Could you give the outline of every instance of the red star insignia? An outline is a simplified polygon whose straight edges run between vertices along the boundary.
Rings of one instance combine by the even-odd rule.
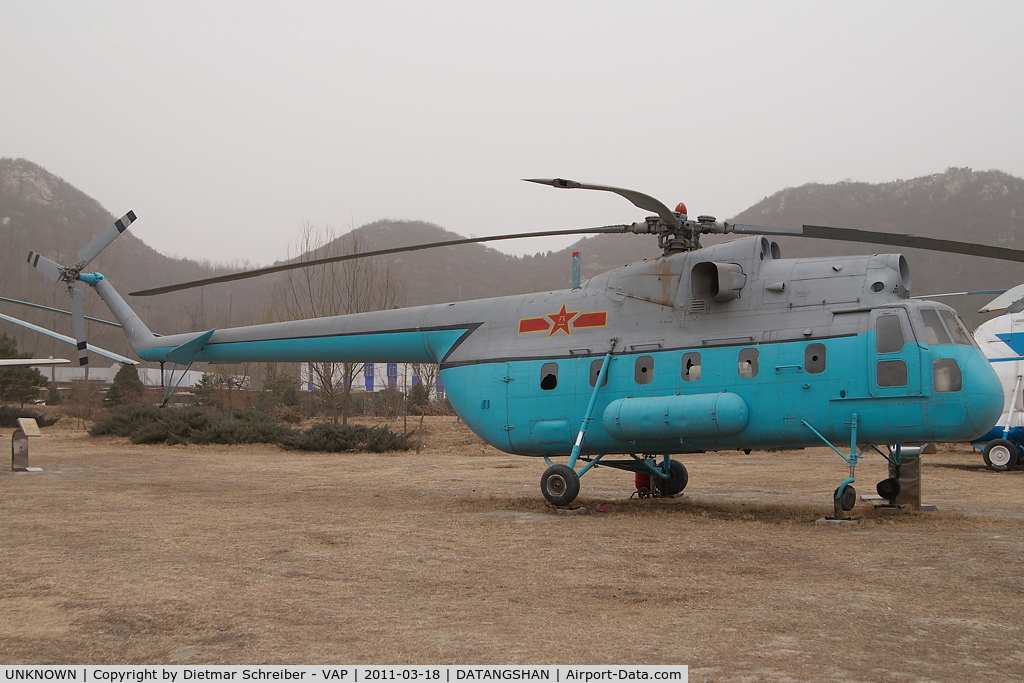
[[[572,319],[579,314],[579,311],[567,312],[565,303],[563,303],[560,311],[553,315],[548,314],[546,317],[552,321],[553,325],[549,333],[548,337],[552,336],[556,332],[560,330],[564,331],[567,335],[571,337],[571,333],[569,324]]]

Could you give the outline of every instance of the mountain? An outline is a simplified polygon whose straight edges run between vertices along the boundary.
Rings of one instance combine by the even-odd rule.
[[[67,182],[27,160],[3,158],[0,164],[0,257],[7,260],[0,272],[0,296],[68,310],[68,297],[62,285],[54,285],[27,265],[25,258],[30,249],[66,265],[74,262],[78,250],[117,219],[105,208]],[[586,239],[565,250],[523,257],[510,256],[485,245],[470,245],[392,256],[392,265],[404,284],[406,306],[568,287],[571,279],[571,251],[584,251],[583,274],[584,279],[614,267],[659,253],[651,238],[632,235],[604,235]],[[128,291],[214,276],[237,270],[228,266],[163,256],[145,244],[127,230],[91,264],[89,269],[104,273],[155,333],[191,331],[262,322],[272,319],[267,311],[278,276],[270,276],[142,299],[126,297]],[[462,238],[435,225],[417,221],[378,221],[355,230],[365,250]],[[70,318],[0,301],[1,312],[72,336]],[[71,352],[66,345],[5,322],[0,329],[17,337],[20,348],[44,355],[66,355]],[[116,329],[89,322],[88,337],[93,344],[130,356],[130,349],[123,334]],[[86,294],[86,314],[110,320],[109,313],[97,296]]]
[[[731,222],[788,227],[815,223],[1021,247],[1020,229],[1024,214],[1024,181],[999,171],[975,172],[970,169],[949,169],[943,174],[873,185],[846,181],[832,185],[812,184],[781,190],[733,218]],[[583,239],[563,250],[516,258],[481,244],[406,253],[389,257],[395,272],[404,283],[406,306],[563,288],[570,284],[572,250],[583,254],[583,278],[660,253],[650,236],[600,235]],[[0,295],[67,309],[67,292],[32,271],[24,259],[29,250],[37,251],[61,263],[72,263],[78,250],[116,219],[105,208],[69,183],[26,160],[0,159],[0,258],[7,260],[0,272]],[[266,321],[276,279],[272,276],[130,301],[154,332],[182,332]],[[108,277],[121,293],[230,272],[229,266],[166,257],[147,246],[127,230],[90,267]],[[913,294],[1007,287],[1024,281],[1024,265],[906,250],[912,268]],[[379,221],[355,229],[364,250],[461,238],[438,226],[418,221]],[[786,238],[778,240],[786,257],[885,251],[884,247]],[[38,354],[69,355],[69,347],[5,323],[0,329],[16,336],[22,349]],[[0,302],[0,311],[70,335],[70,318]],[[130,350],[119,330],[90,322],[89,341],[123,354]],[[968,301],[948,299],[974,326],[981,320],[971,313],[988,299],[975,296]],[[87,314],[109,319],[109,314],[97,296],[86,295]],[[722,239],[705,237],[705,244]]]

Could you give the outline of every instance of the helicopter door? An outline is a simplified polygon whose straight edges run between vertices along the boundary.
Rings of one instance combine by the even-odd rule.
[[[543,361],[520,361],[507,363],[507,423],[505,427],[512,452],[524,455],[568,455],[572,448],[574,435],[570,419],[572,415],[576,396],[575,380],[577,361],[569,359]]]
[[[871,329],[873,334],[869,336],[869,386],[873,397],[922,396],[922,351],[915,338],[905,309],[893,308],[872,311]]]

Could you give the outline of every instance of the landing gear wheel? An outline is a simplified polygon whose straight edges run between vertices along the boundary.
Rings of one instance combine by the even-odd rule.
[[[882,498],[890,502],[894,502],[899,495],[901,490],[901,486],[898,478],[887,478],[877,484],[876,489],[877,494]]]
[[[671,497],[683,491],[688,483],[688,473],[684,465],[680,462],[675,460],[670,460],[670,479],[666,480],[659,477],[653,477],[655,487],[661,496],[666,497]]]
[[[840,503],[843,511],[849,511],[853,509],[856,503],[857,493],[853,486],[847,485],[842,491]],[[834,493],[834,497],[838,497],[840,495],[838,487]]]
[[[1003,439],[997,439],[988,443],[985,447],[983,453],[984,462],[988,468],[999,471],[1005,471],[1010,469],[1018,462],[1018,451],[1016,446],[1010,441]]]
[[[541,489],[545,498],[554,506],[566,506],[576,499],[580,489],[579,477],[574,470],[566,465],[559,464],[549,467],[543,474],[541,480]]]

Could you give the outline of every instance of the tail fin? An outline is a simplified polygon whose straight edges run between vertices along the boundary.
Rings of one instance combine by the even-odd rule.
[[[152,346],[156,337],[148,328],[115,290],[106,279],[100,278],[94,283],[90,283],[95,289],[116,319],[120,323],[132,346],[137,351]]]

